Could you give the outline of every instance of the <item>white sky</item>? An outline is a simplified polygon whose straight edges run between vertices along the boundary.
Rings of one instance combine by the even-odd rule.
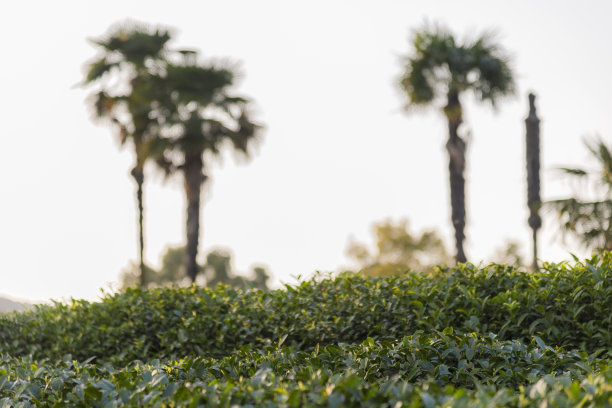
[[[278,281],[291,282],[294,276],[334,270],[350,263],[344,254],[349,237],[371,243],[373,222],[409,217],[414,232],[435,226],[452,249],[447,165],[445,120],[436,108],[409,116],[400,111],[404,101],[394,83],[401,71],[400,56],[409,53],[409,33],[427,20],[446,24],[459,36],[492,28],[499,30],[499,42],[513,54],[519,94],[500,103],[497,111],[464,98],[465,123],[472,133],[467,172],[467,255],[473,263],[488,258],[508,239],[521,241],[523,254],[530,258],[530,231],[527,225],[524,134],[528,90],[536,91],[542,141],[542,199],[568,196],[570,188],[553,170],[560,165],[581,165],[588,157],[580,138],[598,134],[609,142],[612,137],[610,110],[612,59],[612,2],[606,1],[367,1],[238,1],[37,1],[10,2],[0,14],[0,38],[4,38],[0,71],[0,106],[2,154],[0,165],[0,294],[35,300],[78,298],[96,299],[137,253],[135,187],[129,173],[134,161],[129,147],[121,151],[111,129],[93,123],[85,103],[87,91],[74,86],[83,78],[83,66],[96,52],[85,39],[102,35],[112,23],[128,18],[178,29],[173,45],[197,48],[207,57],[231,57],[241,62],[244,77],[237,91],[254,98],[258,120],[266,125],[265,136],[251,161],[236,161],[231,154],[209,167],[212,178],[204,197],[201,254],[215,247],[232,248],[236,270],[247,271],[252,264],[265,264]],[[146,261],[157,266],[164,247],[183,243],[184,202],[180,177],[163,184],[160,176],[149,171],[145,189]],[[569,251],[586,256],[578,247],[557,242],[554,218],[546,216],[540,240],[540,258],[551,261],[567,260]]]

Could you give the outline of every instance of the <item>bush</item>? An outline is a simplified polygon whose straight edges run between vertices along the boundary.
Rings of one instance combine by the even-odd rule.
[[[38,307],[34,310],[0,316],[0,408],[16,406],[90,407],[147,406],[199,407],[204,406],[337,407],[462,406],[604,406],[612,404],[612,369],[609,358],[612,353],[612,254],[573,264],[545,264],[539,272],[525,273],[508,266],[492,265],[482,268],[466,265],[427,276],[410,273],[400,277],[364,278],[354,274],[309,280],[277,291],[239,290],[224,286],[212,289],[194,287],[128,291],[104,297],[100,302],[77,301]]]
[[[131,289],[122,294],[108,295],[97,303],[77,300],[70,304],[39,306],[36,310],[0,317],[0,351],[16,356],[56,359],[71,353],[77,360],[118,358],[122,360],[200,356],[222,357],[243,346],[264,347],[286,336],[285,344],[300,350],[309,350],[318,345],[361,342],[368,337],[382,340],[402,338],[418,330],[431,331],[452,327],[459,332],[495,333],[501,340],[531,341],[532,336],[540,336],[547,344],[594,353],[600,349],[612,350],[612,256],[608,254],[571,266],[564,264],[547,264],[538,272],[528,274],[506,266],[492,265],[481,269],[468,265],[442,272],[436,278],[410,273],[402,277],[368,278],[347,274],[335,278],[315,279],[271,292],[254,290],[244,291],[221,286],[213,290],[205,288],[161,288],[145,291]]]

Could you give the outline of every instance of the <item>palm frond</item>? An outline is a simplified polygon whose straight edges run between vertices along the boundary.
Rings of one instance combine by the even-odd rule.
[[[479,99],[489,101],[494,105],[500,97],[514,93],[515,88],[509,55],[495,42],[493,34],[485,33],[472,42],[458,44],[453,34],[447,28],[439,26],[427,26],[413,33],[412,41],[413,54],[405,60],[404,72],[400,80],[400,86],[408,98],[407,107],[429,104],[436,96],[442,96],[452,90],[459,92],[471,89]]]
[[[144,66],[144,62],[149,58],[158,58],[162,56],[171,37],[170,31],[162,28],[153,28],[144,24],[132,21],[124,21],[112,27],[106,35],[101,38],[90,40],[94,44],[102,48],[107,55],[118,55],[122,61],[128,62],[136,65],[140,67]]]
[[[601,139],[597,139],[591,142],[585,141],[586,146],[593,156],[598,161],[601,166],[601,172],[600,176],[603,183],[609,190],[612,189],[612,155],[611,151],[612,145],[610,149]]]
[[[85,78],[82,85],[87,85],[91,83],[99,80],[109,73],[114,68],[118,67],[119,64],[115,62],[109,62],[107,58],[102,58],[91,63],[87,68]]]
[[[467,85],[473,89],[479,99],[489,101],[495,106],[498,99],[502,96],[512,94],[515,92],[514,76],[510,64],[510,57],[494,40],[497,36],[492,32],[485,32],[475,40],[473,44],[466,46],[466,52],[472,56],[471,65],[469,69],[471,74],[476,78]]]
[[[235,149],[247,155],[249,154],[249,147],[259,139],[259,134],[262,126],[252,121],[244,108],[237,120],[238,130],[231,135],[230,134],[230,139]]]
[[[558,170],[566,174],[574,176],[583,177],[588,175],[588,174],[585,170],[576,168],[566,168],[560,167],[562,168],[558,168]]]
[[[431,78],[431,74],[428,72],[429,68],[426,64],[426,61],[409,59],[407,71],[401,79],[400,85],[408,97],[408,103],[406,107],[413,105],[425,105],[430,103],[435,97],[435,90]]]
[[[608,195],[599,200],[584,201],[576,197],[547,201],[544,205],[556,213],[564,232],[573,236],[580,240],[585,247],[597,251],[612,250],[612,199],[609,195],[612,185],[610,177],[612,166],[610,150],[602,141],[589,142],[585,140],[585,145],[593,157],[600,163],[602,176],[599,180],[600,186],[608,189]],[[585,178],[594,173],[586,170],[574,168],[561,168],[564,173],[573,177]]]
[[[214,102],[218,95],[223,93],[233,82],[233,76],[232,72],[225,69],[219,69],[212,67],[193,65],[181,65],[171,64],[167,66],[166,86],[172,94],[175,104],[188,104],[192,102],[205,106]]]

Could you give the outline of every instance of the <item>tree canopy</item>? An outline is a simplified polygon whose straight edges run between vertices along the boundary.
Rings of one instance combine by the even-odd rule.
[[[433,229],[426,230],[415,234],[410,231],[408,219],[403,219],[397,222],[388,220],[375,224],[373,228],[376,241],[374,249],[369,249],[366,245],[361,243],[351,242],[346,251],[348,256],[358,264],[360,273],[370,276],[377,276],[398,275],[409,270],[422,272],[428,270],[432,270],[434,266],[449,264],[451,259],[439,234]]]
[[[412,40],[413,52],[405,60],[405,71],[399,82],[408,99],[406,107],[418,105],[430,105],[436,98],[445,97],[452,92],[461,93],[465,91],[472,91],[478,100],[487,101],[494,105],[504,96],[514,92],[514,75],[510,67],[508,54],[498,45],[494,32],[486,32],[473,40],[457,41],[455,35],[442,26],[427,27],[414,31]]]

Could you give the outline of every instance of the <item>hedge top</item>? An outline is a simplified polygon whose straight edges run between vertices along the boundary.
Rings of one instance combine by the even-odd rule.
[[[98,303],[76,300],[69,304],[56,303],[51,306],[38,306],[35,310],[0,316],[0,353],[15,356],[30,356],[36,359],[59,359],[68,354],[81,361],[88,359],[122,362],[156,358],[211,357],[220,358],[246,346],[257,348],[280,342],[285,346],[304,351],[336,343],[360,343],[369,337],[380,341],[403,338],[420,330],[426,333],[453,327],[456,332],[494,333],[499,340],[518,340],[528,342],[536,335],[549,345],[595,353],[612,351],[612,253],[574,264],[545,264],[538,272],[528,273],[503,265],[492,265],[481,268],[468,264],[452,269],[441,270],[430,276],[408,273],[402,277],[368,278],[348,273],[334,278],[317,278],[270,292],[254,290],[243,291],[221,286],[214,290],[192,286],[185,288],[160,288],[146,291],[130,289],[124,293],[108,295]]]

